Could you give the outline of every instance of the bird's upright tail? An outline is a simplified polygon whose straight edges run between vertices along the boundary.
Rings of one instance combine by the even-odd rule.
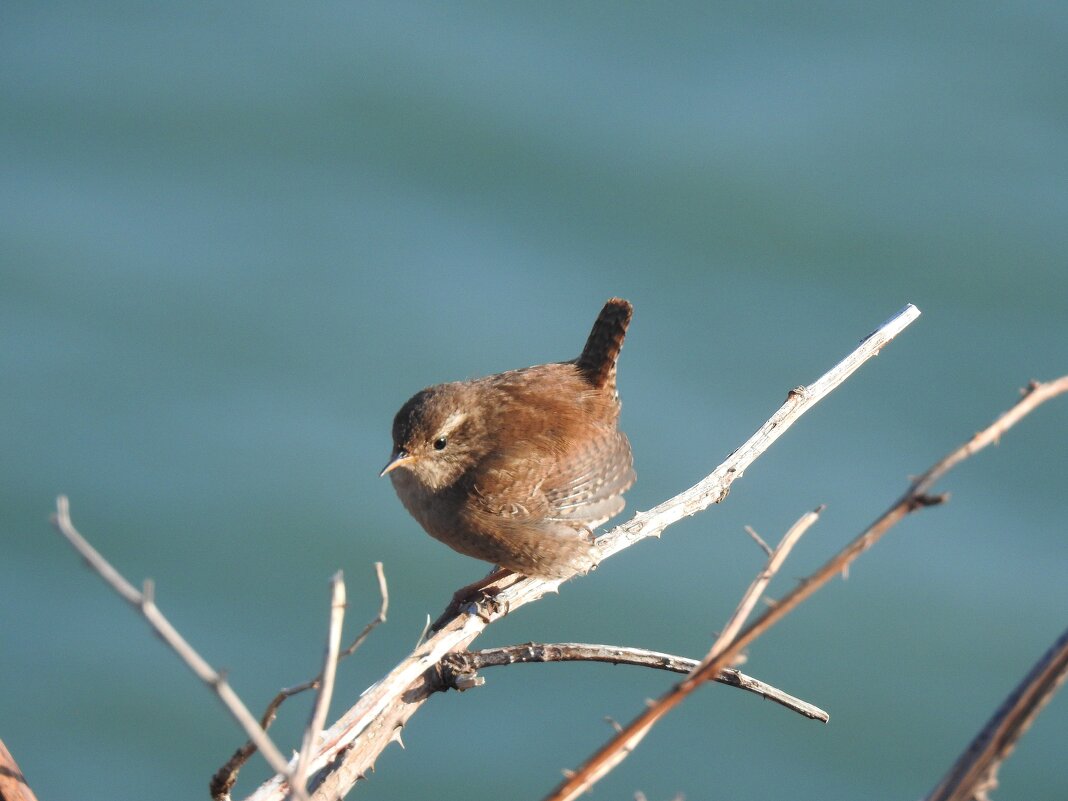
[[[616,365],[633,309],[629,302],[620,298],[611,298],[606,302],[594,324],[582,353],[574,363],[594,387],[616,392]]]

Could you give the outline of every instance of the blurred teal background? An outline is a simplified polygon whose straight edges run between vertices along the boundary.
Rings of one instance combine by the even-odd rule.
[[[75,523],[130,579],[155,578],[160,606],[257,711],[280,688],[315,674],[325,633],[329,575],[345,570],[353,637],[377,605],[371,563],[384,561],[393,595],[389,621],[342,670],[334,715],[412,648],[426,617],[484,569],[424,536],[381,479],[394,410],[422,385],[575,356],[604,298],[622,294],[637,306],[619,377],[639,474],[628,510],[646,509],[703,476],[765,420],[793,385],[812,381],[907,301],[925,312],[915,325],[800,423],[736,484],[727,502],[622,555],[491,629],[483,644],[570,640],[631,644],[699,657],[762,562],[743,525],[774,539],[806,509],[829,505],[771,591],[778,596],[880,514],[914,475],[1011,405],[1025,381],[1068,372],[1068,8],[1062,4],[419,4],[5,4],[0,32],[0,542],[0,732],[42,799],[204,799],[209,777],[243,738],[214,700],[53,532],[47,522],[56,494],[69,494]],[[825,727],[724,687],[711,687],[661,726],[594,794],[601,799],[737,798],[912,799],[924,794],[1068,621],[1068,546],[1065,533],[1068,398],[1047,406],[944,482],[952,503],[915,516],[751,651],[747,670],[831,711]],[[538,798],[610,734],[604,715],[627,721],[675,679],[638,668],[548,665],[493,670],[479,691],[433,699],[358,793],[372,799]],[[1057,697],[1002,771],[1002,798],[1064,797],[1068,699]],[[292,701],[275,731],[285,750],[297,744],[309,701]],[[254,761],[241,786],[250,791],[268,772]]]

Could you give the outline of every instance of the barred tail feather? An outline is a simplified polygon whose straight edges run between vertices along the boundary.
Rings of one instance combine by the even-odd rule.
[[[579,369],[594,387],[615,392],[616,374],[616,364],[632,314],[632,305],[626,300],[619,298],[612,298],[607,301],[594,324],[583,351],[575,363]]]

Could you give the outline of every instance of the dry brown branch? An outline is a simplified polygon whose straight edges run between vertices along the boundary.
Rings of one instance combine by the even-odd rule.
[[[235,751],[231,757],[213,776],[210,783],[210,795],[217,801],[227,800],[242,767],[257,750],[254,742],[250,740]],[[382,562],[375,562],[374,566],[380,595],[380,606],[376,617],[369,622],[351,644],[338,655],[338,661],[352,655],[363,643],[372,631],[379,625],[386,622],[389,603],[388,587]],[[260,720],[260,724],[266,732],[272,725],[282,704],[288,698],[311,689],[318,689],[323,677],[321,673],[313,679],[291,687],[282,689],[270,702]]]
[[[27,783],[16,761],[1,739],[0,742],[0,801],[37,801],[37,798]]]
[[[528,643],[474,651],[462,651],[449,654],[442,660],[443,680],[451,684],[455,677],[470,675],[483,668],[515,664],[579,661],[640,666],[688,674],[701,663],[697,660],[644,649],[596,644],[574,643]],[[827,722],[829,716],[827,712],[766,683],[728,667],[713,679],[720,683],[746,690],[811,719]]]
[[[751,584],[725,627],[702,662],[693,669],[687,678],[675,685],[651,704],[633,721],[622,729],[577,770],[567,774],[563,782],[547,797],[545,801],[569,801],[586,792],[625,759],[637,746],[657,722],[694,692],[706,681],[720,674],[742,650],[737,634],[759,600],[769,582],[785,561],[793,547],[807,529],[817,521],[819,510],[804,515],[791,527],[771,554],[764,569]]]
[[[781,567],[799,539],[818,519],[824,507],[820,505],[818,509],[803,516],[790,528],[770,555],[766,567],[751,584],[739,605],[701,663],[691,672],[691,676],[697,678],[712,679],[720,670],[709,670],[708,665],[719,658],[732,643],[766,589],[771,580]]]
[[[987,801],[989,792],[997,787],[997,773],[1002,763],[1011,753],[1017,741],[1029,729],[1035,718],[1068,676],[1068,630],[1066,630],[1033,667],[1026,677],[1014,690],[966,749],[926,801]]]
[[[57,497],[57,511],[51,522],[96,572],[128,603],[139,611],[156,633],[205,684],[212,690],[257,746],[273,769],[288,777],[291,772],[286,760],[223,676],[208,664],[171,624],[154,603],[154,586],[151,580],[145,580],[143,591],[139,591],[116,570],[74,527],[69,514],[69,502],[65,495]],[[301,788],[294,788],[294,795],[303,800],[306,796]]]
[[[996,441],[1016,423],[1044,402],[1068,390],[1068,375],[1048,383],[1031,382],[1023,391],[1023,397],[989,426],[976,434],[967,442],[948,454],[912,483],[904,495],[858,537],[745,629],[724,653],[728,656],[744,649],[835,576],[843,573],[851,562],[872,546],[894,525],[913,511],[943,502],[944,498],[928,495],[934,483],[957,464]],[[671,697],[673,693],[683,695],[678,684],[672,692],[661,698],[657,705],[644,713],[587,761],[586,765],[547,797],[547,801],[575,797],[575,790],[589,787],[596,778],[607,772],[603,767],[616,764],[624,757],[615,757],[619,752],[624,755],[633,747],[656,720],[651,716],[658,707],[669,709],[683,699]],[[719,667],[717,658],[708,663],[702,670]]]
[[[910,513],[943,502],[946,497],[929,494],[934,484],[956,465],[994,443],[1016,423],[1040,405],[1058,395],[1068,391],[1068,375],[1044,384],[1033,381],[1023,390],[1021,399],[986,428],[978,432],[969,440],[945,456],[914,481],[900,498],[863,532],[840,552],[807,578],[750,625],[740,636],[747,646],[835,576],[844,573],[852,562],[862,553],[870,548],[891,528]]]
[[[306,790],[307,786],[308,765],[319,734],[325,723],[333,691],[339,654],[341,634],[346,603],[346,595],[342,572],[338,571],[331,579],[332,597],[327,640],[319,690],[304,735],[302,747],[297,759],[292,778],[292,784]]]
[[[312,771],[324,768],[314,798],[333,799],[345,796],[358,779],[372,769],[376,758],[424,702],[439,688],[436,667],[445,654],[467,647],[490,623],[558,588],[561,581],[525,578],[511,574],[494,582],[487,588],[495,593],[493,605],[469,615],[466,609],[442,621],[440,627],[382,679],[365,692],[355,706],[343,715],[324,735],[322,751],[312,760]],[[790,390],[786,401],[764,425],[705,479],[675,497],[607,532],[597,539],[603,560],[646,537],[659,536],[668,526],[725,498],[733,481],[810,408],[849,377],[919,316],[919,310],[910,304],[870,334],[850,354],[810,386]],[[284,794],[284,775],[278,775],[265,783],[247,798],[251,801],[281,799]]]

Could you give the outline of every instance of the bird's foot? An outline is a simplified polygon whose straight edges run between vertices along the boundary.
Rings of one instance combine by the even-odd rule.
[[[491,586],[501,579],[515,574],[510,570],[498,567],[482,579],[464,586],[454,593],[451,602],[430,628],[435,631],[439,629],[448,621],[463,611],[467,611],[478,616],[488,623],[492,615],[501,611],[502,603],[495,597],[505,588]]]

